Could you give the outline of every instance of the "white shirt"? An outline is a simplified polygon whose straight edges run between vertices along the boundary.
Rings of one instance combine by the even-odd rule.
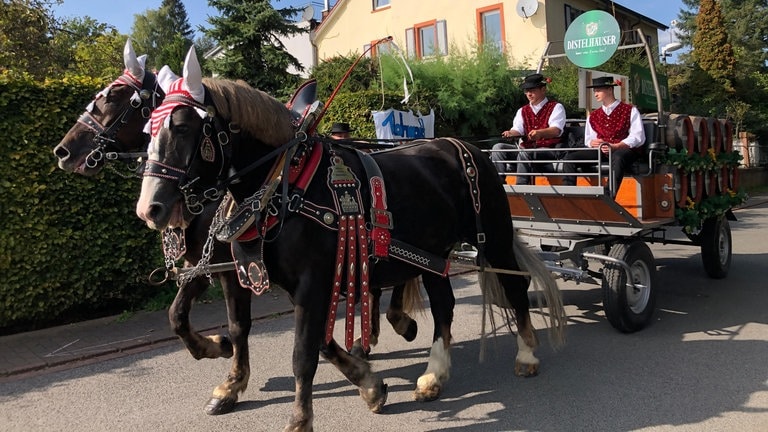
[[[556,103],[556,104],[548,120],[548,127],[557,127],[559,130],[558,136],[561,136],[565,126],[566,114],[564,107],[561,103]],[[524,137],[527,135],[527,131],[525,131],[524,122],[522,114],[522,108],[518,109],[514,118],[511,130],[517,131],[520,135]],[[536,115],[548,101],[546,97],[537,104],[529,104]]]
[[[621,141],[632,148],[640,147],[645,141],[645,135],[641,116],[637,108],[633,105],[631,108],[630,121],[630,126],[629,135]],[[586,147],[589,147],[592,140],[597,139],[597,134],[591,127],[588,116],[585,129],[585,139],[584,143]],[[611,114],[621,101],[617,99],[611,104],[607,106],[603,105],[601,108],[607,116]]]

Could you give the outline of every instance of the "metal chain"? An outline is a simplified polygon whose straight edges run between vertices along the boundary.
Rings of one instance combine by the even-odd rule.
[[[177,286],[181,288],[194,278],[204,274],[211,284],[213,284],[209,263],[212,255],[213,245],[215,234],[220,230],[224,223],[223,210],[229,204],[229,199],[224,199],[220,204],[215,214],[210,227],[208,235],[203,247],[201,257],[197,264],[180,275],[177,280]]]

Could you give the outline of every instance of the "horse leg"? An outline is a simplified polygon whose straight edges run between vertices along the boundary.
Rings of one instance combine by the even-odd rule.
[[[406,341],[410,342],[414,340],[417,334],[418,330],[417,322],[411,318],[408,314],[404,312],[404,305],[403,300],[405,289],[405,285],[401,284],[394,287],[392,293],[389,307],[386,314],[387,319],[390,323],[397,334],[401,335]]]
[[[335,340],[331,340],[329,344],[325,345],[321,350],[321,355],[337,368],[351,383],[357,386],[361,397],[366,403],[371,411],[375,413],[379,413],[385,404],[387,397],[387,385],[383,383],[382,379],[375,375],[372,371],[368,362],[346,352],[337,344]]]
[[[209,284],[205,277],[197,277],[179,289],[173,302],[169,308],[169,319],[172,330],[182,341],[190,353],[195,359],[224,357],[229,359],[233,354],[233,346],[227,338],[219,335],[204,337],[192,329],[189,316],[193,300],[203,293]]]
[[[506,297],[509,303],[513,308],[515,316],[515,321],[518,329],[517,336],[518,351],[515,361],[515,374],[518,376],[529,377],[538,375],[540,360],[533,354],[539,345],[535,330],[532,324],[529,309],[529,299],[527,293],[527,282],[524,278],[499,274],[497,276],[505,290]]]
[[[430,355],[426,371],[418,378],[416,389],[414,393],[414,399],[418,401],[429,401],[437,399],[444,384],[450,378],[451,358],[450,354],[451,334],[451,325],[453,317],[453,311],[455,304],[455,299],[449,279],[430,273],[423,273],[422,279],[429,298],[434,324],[433,344],[430,350]]]
[[[405,284],[401,284],[393,287],[390,302],[386,315],[387,319],[397,334],[401,335],[406,341],[410,342],[414,340],[418,332],[418,326],[416,321],[403,311],[405,310],[404,302]],[[378,336],[380,333],[380,303],[381,289],[372,289],[371,332],[371,346],[375,346],[378,341]],[[370,349],[367,352],[362,349],[362,345],[359,337],[355,342],[350,353],[360,358],[367,359]],[[415,284],[415,289],[418,289],[418,279],[415,278],[408,282]]]
[[[230,371],[225,381],[214,389],[212,396],[205,407],[205,412],[210,415],[224,414],[232,411],[238,399],[239,394],[245,391],[248,384],[250,373],[248,342],[248,336],[252,325],[251,314],[251,291],[241,287],[234,272],[219,273],[219,279],[225,297],[227,308],[229,336],[232,342],[234,354]]]
[[[324,335],[325,322],[327,303],[319,302],[313,307],[307,307],[297,302],[294,307],[295,332],[292,359],[292,366],[295,379],[295,396],[292,416],[284,432],[308,432],[313,430],[313,409],[312,405],[313,383],[319,361],[320,345]]]

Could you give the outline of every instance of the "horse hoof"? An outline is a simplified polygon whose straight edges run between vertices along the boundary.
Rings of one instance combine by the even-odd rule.
[[[416,388],[414,392],[414,400],[421,402],[426,402],[436,400],[439,396],[441,392],[443,383],[447,377],[443,377],[442,379],[438,379],[438,376],[433,373],[428,373],[418,378]]]
[[[371,398],[366,398],[366,394],[361,388],[359,391],[361,396],[366,402],[370,411],[377,414],[381,412],[386,402],[388,394],[388,385],[380,382],[375,396]]]
[[[217,415],[226,414],[233,411],[237,400],[236,398],[220,398],[212,397],[205,406],[205,410],[206,414],[211,415]]]
[[[418,402],[428,402],[436,400],[439,396],[442,388],[438,385],[433,385],[425,389],[416,389],[414,392],[414,400]]]
[[[515,364],[515,375],[521,377],[533,377],[538,375],[539,369],[539,364],[528,364],[517,362]]]
[[[418,331],[418,326],[416,321],[412,319],[411,320],[406,331],[402,336],[406,341],[411,342],[416,338]]]

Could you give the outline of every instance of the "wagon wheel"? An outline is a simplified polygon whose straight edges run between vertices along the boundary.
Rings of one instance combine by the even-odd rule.
[[[732,238],[730,228],[728,221],[723,215],[719,217],[709,218],[704,221],[698,240],[700,243],[702,261],[706,272],[710,278],[717,279],[721,279],[727,276],[730,267],[732,255]]]
[[[603,271],[602,285],[604,310],[607,318],[613,327],[622,332],[629,333],[640,330],[648,324],[654,311],[655,299],[656,271],[653,254],[643,240],[634,240],[615,243],[608,252],[610,257],[625,262],[629,267],[632,286],[627,287],[627,273],[622,265],[616,263],[606,262]]]

